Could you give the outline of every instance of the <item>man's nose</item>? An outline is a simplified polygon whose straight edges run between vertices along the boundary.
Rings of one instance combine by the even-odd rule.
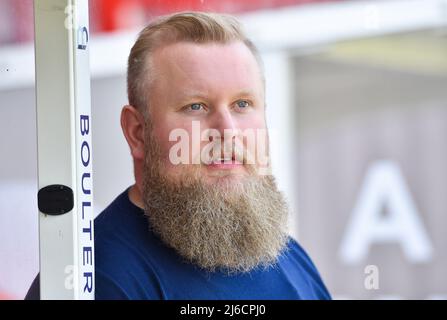
[[[225,134],[229,134],[234,135],[237,131],[237,124],[230,110],[226,108],[224,109],[216,110],[213,114],[211,120],[209,124],[211,128],[215,129],[219,132],[221,137],[223,138]]]

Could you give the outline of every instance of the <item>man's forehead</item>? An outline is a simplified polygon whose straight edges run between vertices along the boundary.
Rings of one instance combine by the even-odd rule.
[[[234,42],[225,44],[215,43],[197,44],[185,42],[180,42],[163,47],[154,54],[154,59],[152,65],[152,70],[155,82],[164,82],[164,85],[172,86],[177,81],[182,81],[182,92],[175,93],[190,96],[197,96],[209,94],[210,88],[216,85],[230,88],[234,91],[242,91],[248,94],[255,94],[259,89],[260,82],[262,83],[260,70],[255,58],[248,48],[241,42]]]
[[[244,43],[238,41],[223,44],[213,42],[200,44],[188,42],[180,42],[164,46],[154,52],[154,67],[161,67],[164,69],[170,69],[176,71],[192,72],[203,69],[212,69],[216,72],[227,70],[229,68],[235,71],[239,70],[247,72],[251,69],[256,70],[258,66],[255,57]]]
[[[160,53],[163,56],[175,54],[179,54],[180,55],[186,51],[189,53],[195,53],[197,56],[206,52],[213,52],[211,53],[223,52],[238,51],[243,52],[250,53],[250,49],[240,40],[234,40],[232,41],[224,42],[220,42],[212,41],[200,43],[188,41],[184,41],[172,42],[162,45],[155,51]],[[190,55],[184,55],[186,57]]]

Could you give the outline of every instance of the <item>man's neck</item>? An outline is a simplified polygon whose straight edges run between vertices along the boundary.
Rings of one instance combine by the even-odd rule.
[[[141,192],[136,184],[129,189],[128,193],[129,199],[133,204],[142,209],[144,209],[144,205],[142,201]]]

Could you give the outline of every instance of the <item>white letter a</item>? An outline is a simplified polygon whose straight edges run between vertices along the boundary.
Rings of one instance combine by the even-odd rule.
[[[357,264],[367,257],[370,246],[375,243],[385,243],[396,242],[400,244],[407,259],[414,263],[421,263],[429,261],[432,256],[432,246],[404,180],[401,172],[396,164],[390,161],[381,161],[376,163],[368,170],[366,178],[362,187],[358,201],[355,207],[340,248],[339,254],[343,262],[347,264]],[[388,211],[386,215],[382,215],[381,211],[386,204]]]

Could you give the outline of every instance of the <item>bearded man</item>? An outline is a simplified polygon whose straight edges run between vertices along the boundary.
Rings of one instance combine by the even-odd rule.
[[[135,183],[115,199],[95,220],[95,259],[96,299],[330,299],[330,295],[308,255],[287,233],[288,207],[283,195],[278,191],[274,178],[269,172],[270,162],[262,160],[258,151],[262,148],[268,154],[268,135],[258,132],[267,132],[265,110],[265,82],[261,60],[255,46],[245,35],[236,19],[228,15],[194,12],[185,12],[159,18],[142,30],[129,56],[127,77],[129,105],[123,107],[121,125],[133,158]],[[273,104],[270,108],[281,108]]]

